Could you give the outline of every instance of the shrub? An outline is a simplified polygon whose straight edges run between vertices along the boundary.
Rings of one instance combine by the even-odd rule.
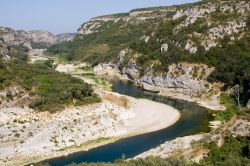
[[[226,109],[225,111],[221,111],[217,113],[216,112],[215,118],[218,120],[222,120],[223,122],[223,120],[227,121],[231,119],[230,118],[237,114],[240,111],[238,107],[237,107],[235,102],[233,98],[225,94],[222,94],[220,97],[221,104],[225,105]]]
[[[250,148],[250,142],[249,138],[245,137],[241,137],[235,138],[230,135],[229,135],[225,137],[224,144],[222,147],[218,147],[215,143],[211,143],[209,146],[210,152],[209,152],[207,157],[199,164],[202,165],[220,165],[218,166],[227,165],[249,165],[250,163],[250,151],[249,146]]]

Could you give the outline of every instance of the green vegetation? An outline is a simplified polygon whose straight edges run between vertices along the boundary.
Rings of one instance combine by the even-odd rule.
[[[33,49],[45,49],[49,47],[50,45],[50,44],[42,42],[39,43],[31,42],[31,45]]]
[[[198,62],[204,63],[210,66],[213,66],[217,69],[210,75],[209,80],[210,82],[217,81],[224,82],[227,88],[228,87],[238,84],[243,87],[243,93],[241,99],[243,103],[246,103],[250,96],[249,92],[250,88],[250,53],[249,55],[250,49],[250,34],[247,34],[240,40],[232,44],[228,44],[226,37],[222,42],[222,46],[220,48],[219,46],[212,48],[208,51],[200,51],[195,54],[190,55],[181,59],[184,61],[194,62]]]
[[[218,21],[231,20],[229,21],[236,19],[237,19],[238,16],[236,11],[235,13],[234,11],[232,12],[228,10],[224,12],[223,12],[220,10],[215,10],[217,11],[213,12],[211,16],[212,16],[212,21],[214,22]]]
[[[58,111],[68,105],[78,105],[87,104],[95,102],[99,102],[100,100],[94,93],[91,85],[85,83],[80,79],[75,78],[69,75],[60,73],[52,69],[53,65],[52,66],[53,60],[43,61],[39,62],[35,64],[27,64],[28,56],[27,54],[28,50],[23,46],[14,46],[10,48],[11,62],[4,63],[0,60],[0,91],[10,86],[20,86],[25,89],[26,92],[28,92],[31,99],[29,106],[34,109],[40,111],[46,111],[53,112]],[[11,101],[15,96],[9,91],[7,91],[6,98]]]
[[[218,147],[215,143],[211,143],[209,146],[210,152],[209,152],[207,157],[199,164],[196,165],[208,166],[206,165],[217,166],[245,166],[250,165],[250,138],[248,137],[241,137],[235,138],[230,135],[229,135],[225,137],[225,141],[223,146],[222,147]]]
[[[13,61],[18,62],[26,62],[28,59],[28,49],[25,47],[21,45],[17,45],[19,46],[11,46],[10,49],[10,56],[11,56]]]
[[[84,36],[79,36],[73,41],[66,42],[53,46],[49,48],[47,53],[50,55],[62,57],[69,61],[87,61],[94,65],[95,65],[101,62],[105,62],[114,61],[119,53],[121,49],[128,47],[131,42],[135,40],[139,40],[142,35],[143,35],[143,31],[141,31],[141,28],[148,29],[150,23],[151,25],[155,24],[153,21],[149,23],[143,23],[139,25],[128,24],[126,27],[121,27],[126,23],[123,21],[119,21],[116,23],[108,22],[102,25],[102,32],[91,34]]]
[[[234,99],[228,95],[224,94],[223,93],[220,97],[221,104],[223,104],[226,108],[226,110],[225,111],[221,111],[215,114],[215,119],[217,120],[226,121],[230,120],[233,116],[240,113],[240,109],[237,107]]]
[[[55,45],[48,49],[49,53],[60,57],[60,58],[64,57],[68,60],[74,60],[89,61],[93,66],[101,62],[115,61],[119,52],[122,48],[130,47],[136,53],[141,56],[137,56],[137,62],[141,69],[142,74],[150,64],[159,61],[154,66],[155,71],[167,71],[169,64],[185,61],[197,63],[203,63],[216,68],[216,69],[212,74],[209,79],[211,82],[216,81],[224,82],[226,86],[232,86],[239,83],[244,89],[243,94],[241,99],[243,103],[246,103],[250,96],[249,92],[250,88],[250,53],[250,36],[248,32],[242,39],[237,40],[233,43],[229,44],[228,37],[220,41],[222,47],[218,46],[207,51],[205,51],[203,47],[198,47],[198,52],[194,54],[189,53],[183,49],[184,45],[180,47],[173,44],[169,41],[175,40],[181,44],[187,39],[187,34],[190,33],[190,30],[199,31],[199,29],[194,29],[193,26],[185,28],[180,32],[174,35],[172,29],[181,22],[185,18],[179,18],[181,19],[161,23],[156,31],[155,37],[149,40],[148,43],[138,40],[139,36],[141,36],[136,27],[128,26],[127,29],[120,29],[116,25],[116,35],[109,35],[113,30],[111,29],[106,32],[102,32],[85,36],[83,39],[78,39],[74,41]],[[161,43],[165,43],[169,43],[169,50],[165,53],[161,53],[160,50]],[[161,42],[155,42],[157,38],[164,38]],[[202,20],[198,20],[197,25],[203,25]],[[145,24],[139,25],[142,28],[147,26],[146,22]],[[204,26],[194,26],[199,27],[204,30]],[[113,41],[117,41],[114,44]]]
[[[126,22],[121,20],[117,22],[110,21],[106,22],[102,22],[99,28],[100,32],[82,36],[78,35],[75,40],[52,46],[48,50],[47,54],[71,61],[86,61],[90,63],[94,66],[99,63],[104,62],[117,62],[117,58],[120,51],[125,48],[131,48],[133,53],[130,57],[124,60],[124,67],[128,63],[128,59],[134,58],[139,66],[142,75],[147,68],[153,64],[154,72],[164,72],[168,71],[168,66],[173,63],[183,62],[202,63],[216,68],[209,78],[210,82],[219,81],[225,83],[225,88],[238,84],[243,87],[243,93],[240,100],[244,105],[250,97],[250,27],[250,14],[246,20],[247,26],[244,30],[245,32],[243,38],[238,38],[238,34],[233,34],[230,36],[226,36],[222,39],[218,38],[216,42],[218,42],[217,46],[207,51],[201,46],[202,38],[197,37],[193,32],[197,32],[207,37],[208,30],[219,25],[223,25],[227,22],[234,20],[239,21],[242,16],[234,10],[232,11],[223,11],[218,8],[215,12],[207,13],[208,17],[203,18],[199,18],[193,23],[178,29],[177,27],[188,17],[186,16],[173,20],[171,14],[164,19],[158,18],[141,22],[135,23]],[[190,38],[199,50],[195,53],[191,53],[184,49],[186,44]],[[163,43],[168,43],[168,51],[162,53],[160,48]],[[214,3],[219,2],[216,0],[209,0],[196,3],[196,5],[202,5],[209,2]],[[191,4],[186,5],[176,6],[178,9],[183,8],[187,9]],[[149,35],[150,39],[146,42],[141,38]],[[210,19],[211,24],[208,24],[207,18]],[[235,37],[234,41],[230,40],[230,37]],[[163,7],[151,9],[165,9]],[[132,57],[136,54],[139,56]],[[195,71],[193,76],[196,77]],[[138,9],[141,10],[148,10],[146,9]]]
[[[2,64],[0,71],[0,88],[3,89],[11,85],[19,85],[29,92],[30,95],[35,97],[30,103],[30,107],[35,109],[39,111],[47,111],[54,112],[59,110],[63,108],[64,106],[73,104],[76,105],[87,104],[95,102],[99,102],[100,100],[93,92],[92,86],[85,83],[81,80],[65,74],[60,73],[46,66],[41,64],[31,65],[19,63],[9,63],[7,64]]]
[[[102,79],[98,76],[86,76],[86,78],[88,78],[92,80],[97,87],[103,88],[107,90],[110,90],[111,89],[111,85],[106,81]]]
[[[164,159],[157,157],[148,157],[144,159],[139,159],[126,161],[124,160],[124,156],[121,156],[121,159],[118,160],[113,163],[88,163],[74,164],[74,163],[67,165],[70,166],[172,166],[185,165],[185,162],[181,159]],[[49,166],[49,164],[36,164],[39,166]]]

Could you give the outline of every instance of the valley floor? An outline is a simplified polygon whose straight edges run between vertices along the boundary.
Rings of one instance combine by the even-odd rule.
[[[56,70],[69,74],[74,75],[93,85],[97,94],[102,98],[102,102],[92,105],[77,107],[69,107],[62,111],[54,114],[44,113],[39,113],[32,110],[27,107],[15,107],[15,104],[11,104],[0,107],[0,158],[0,165],[21,165],[70,154],[79,151],[87,150],[95,147],[115,141],[121,138],[151,132],[165,128],[176,122],[180,117],[180,113],[175,109],[167,105],[144,99],[136,99],[128,96],[124,96],[113,92],[106,91],[96,83],[100,81],[95,78],[81,76],[89,71],[84,71],[81,69],[86,67],[85,64],[71,65],[73,64],[66,64],[64,65],[59,65]],[[159,94],[164,95],[168,94],[175,98],[193,101],[186,96],[181,96],[175,95],[171,92],[165,92]],[[153,150],[139,156],[144,157],[148,155],[155,155],[159,150]],[[165,150],[161,152],[163,156],[168,151],[169,147],[167,143],[165,147],[158,147]],[[218,103],[211,101],[210,106],[214,104],[216,109]],[[187,147],[193,139],[188,139]],[[176,144],[182,146],[182,142]],[[194,137],[195,140],[201,137]],[[218,101],[216,97],[213,101]]]

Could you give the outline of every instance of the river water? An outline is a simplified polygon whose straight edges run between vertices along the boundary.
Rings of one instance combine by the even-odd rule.
[[[208,123],[212,120],[212,115],[210,111],[203,107],[197,105],[197,104],[179,100],[172,99],[165,97],[160,96],[154,93],[144,91],[133,86],[133,83],[129,81],[113,80],[108,80],[113,84],[112,90],[115,92],[126,95],[138,98],[144,98],[169,105],[179,110],[181,114],[181,118],[174,124],[168,128],[153,132],[131,137],[122,139],[112,143],[92,149],[88,151],[78,152],[63,157],[55,158],[43,161],[42,163],[48,163],[53,166],[59,166],[66,165],[71,163],[92,162],[111,162],[124,156],[127,158],[133,157],[150,149],[158,146],[166,141],[175,139],[175,138],[209,131]]]

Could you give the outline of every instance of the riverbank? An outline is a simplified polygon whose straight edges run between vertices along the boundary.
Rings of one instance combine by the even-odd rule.
[[[143,87],[144,90],[153,92],[159,94],[157,95],[168,97],[174,99],[183,100],[185,101],[197,103],[199,105],[208,109],[216,111],[223,111],[227,108],[220,103],[220,92],[213,94],[208,95],[206,94],[198,96],[186,92],[187,90],[179,88],[165,88],[156,86],[148,85]],[[128,80],[134,82],[134,80],[132,80],[126,76],[124,75],[118,74],[120,73],[116,70],[113,69],[107,72],[104,71],[100,73],[96,72],[94,73],[101,76],[107,75],[115,77],[118,79],[123,80]]]
[[[195,151],[192,145],[195,141],[196,142],[200,141],[205,138],[208,134],[197,134],[199,135],[194,135],[182,137],[177,138],[171,141],[168,141],[155,148],[151,149],[150,150],[143,153],[134,157],[133,159],[142,159],[151,156],[157,157],[166,158],[176,155],[178,155],[181,159],[181,157],[186,158]],[[202,152],[196,153],[195,157],[193,157],[193,160],[197,160],[197,161],[204,156],[203,152],[208,152],[204,149]],[[185,155],[182,154],[184,153]]]
[[[144,85],[143,89],[146,90],[153,92],[158,92],[158,96],[159,95],[167,97],[174,99],[182,100],[196,103],[201,106],[210,109],[210,110],[221,111],[225,110],[225,106],[223,106],[220,102],[220,92],[219,92],[215,94],[211,93],[210,95],[206,94],[198,96],[193,94],[187,90],[179,88],[163,88],[163,87],[148,85],[147,83],[147,86]],[[107,75],[114,77],[121,80],[128,80],[133,82],[135,82],[125,75],[120,74],[119,69],[115,68],[110,67],[110,68],[103,70],[98,69],[98,70],[94,69],[92,72],[97,75],[102,76],[105,78]],[[77,71],[79,73],[85,73],[81,69],[82,66],[86,66],[86,64],[75,64],[77,65],[71,64],[61,64],[55,69],[60,72],[64,72],[68,74],[73,74]],[[77,76],[77,77],[82,79],[86,82],[91,84],[95,84],[93,80],[82,77]]]
[[[214,94],[208,97],[201,96],[199,97],[182,93],[181,93],[177,90],[169,88],[160,88],[160,90],[159,95],[164,96],[175,99],[182,100],[190,102],[194,102],[201,106],[211,110],[218,111],[223,111],[227,108],[220,103],[220,93]]]
[[[4,114],[1,119],[0,131],[2,134],[0,146],[0,165],[22,165],[47,159],[66,155],[80,151],[84,151],[99,146],[110,143],[122,138],[154,131],[168,127],[179,119],[180,115],[177,110],[169,106],[148,100],[129,97],[110,92],[103,92],[103,95],[112,95],[118,98],[120,97],[124,97],[128,100],[129,106],[124,107],[119,105],[116,101],[105,99],[103,99],[102,103],[80,107],[69,107],[62,111],[55,114],[43,113],[38,113],[26,108],[2,108],[0,113]]]
[[[130,99],[132,106],[133,111],[136,115],[135,117],[128,120],[127,126],[128,132],[125,136],[130,136],[140,134],[156,131],[170,126],[176,122],[180,118],[180,114],[177,110],[170,106],[152,101],[145,99],[135,99],[130,97]]]

